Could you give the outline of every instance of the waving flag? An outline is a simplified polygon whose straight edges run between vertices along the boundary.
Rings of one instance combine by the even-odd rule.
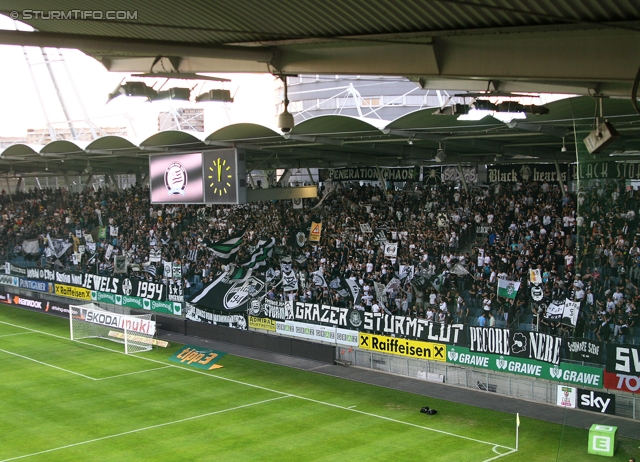
[[[216,256],[222,263],[227,264],[234,261],[242,243],[245,231],[244,230],[234,235],[227,239],[221,240],[216,242],[212,242],[208,239],[203,240],[203,244],[216,255]]]
[[[505,297],[511,299],[515,299],[521,283],[520,282],[510,281],[503,279],[498,279],[497,294],[499,296]]]
[[[249,268],[257,268],[262,266],[266,266],[266,262],[272,256],[276,241],[272,237],[270,241],[266,240],[260,240],[257,245],[248,261],[241,263],[241,266]]]

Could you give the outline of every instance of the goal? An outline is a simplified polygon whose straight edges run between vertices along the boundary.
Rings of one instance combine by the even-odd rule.
[[[79,340],[85,338],[101,338],[123,344],[126,355],[152,349],[157,324],[152,319],[152,314],[135,315],[112,312],[92,303],[85,305],[70,305],[70,340]]]

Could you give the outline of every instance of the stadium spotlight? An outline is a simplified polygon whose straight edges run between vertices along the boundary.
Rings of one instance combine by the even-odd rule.
[[[562,145],[561,152],[567,152],[567,149],[565,143],[565,137],[563,137],[562,140]]]
[[[433,112],[433,115],[459,115],[468,114],[471,106],[464,104],[454,104],[454,105],[442,107]]]
[[[226,102],[231,103],[235,100],[231,96],[229,90],[213,89],[201,94],[196,97],[196,102]]]
[[[157,96],[158,92],[151,87],[150,87],[143,82],[127,82],[119,85],[111,94],[110,92],[107,103],[119,96],[123,95],[131,97],[144,97],[151,101]]]
[[[180,100],[189,101],[191,89],[185,88],[176,87],[166,90],[157,92],[156,94],[149,98],[151,101],[166,100]]]

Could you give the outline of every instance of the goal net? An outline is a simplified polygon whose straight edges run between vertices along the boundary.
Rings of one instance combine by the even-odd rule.
[[[123,344],[125,353],[128,354],[151,350],[156,330],[156,322],[151,320],[152,314],[135,315],[112,312],[93,304],[70,306],[70,340],[77,340],[85,338],[101,338]]]

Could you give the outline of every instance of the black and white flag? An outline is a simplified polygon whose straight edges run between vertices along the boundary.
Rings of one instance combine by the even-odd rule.
[[[27,239],[23,240],[22,245],[22,249],[25,254],[30,255],[36,255],[40,253],[40,245],[39,240],[40,239],[37,238],[33,239]]]
[[[115,256],[114,259],[114,274],[118,274],[127,273],[127,260],[125,256],[123,255],[119,255],[121,256]]]
[[[71,246],[71,244],[65,242],[61,239],[52,239],[48,233],[47,238],[49,248],[51,252],[56,258],[60,258]]]
[[[398,243],[392,243],[388,242],[384,244],[384,256],[386,257],[390,257],[392,258],[397,256],[398,247]]]
[[[409,281],[413,279],[415,274],[415,266],[413,265],[400,265],[399,268],[399,275],[401,280],[405,280]]]
[[[327,283],[324,277],[322,269],[320,269],[316,271],[311,273],[311,277],[314,285],[320,287],[327,287]]]
[[[118,235],[118,231],[120,229],[116,226],[110,226],[110,236],[115,237],[119,236]]]
[[[381,230],[377,232],[374,238],[374,242],[377,244],[383,244],[387,242],[387,238],[385,232],[382,230]]]
[[[196,249],[193,249],[189,250],[187,258],[191,261],[196,261],[197,259],[198,250]]]
[[[282,263],[281,265],[282,283],[282,287],[285,292],[290,291],[298,291],[298,280],[291,266],[291,264],[287,263]]]
[[[147,265],[143,270],[143,272],[150,274],[155,277],[156,275],[156,266],[154,265]]]
[[[266,266],[268,259],[272,257],[275,244],[275,238],[271,238],[270,240],[259,240],[258,244],[253,251],[250,258],[246,261],[239,265],[247,268],[252,269],[258,268],[262,266]]]
[[[157,263],[161,261],[162,256],[162,252],[160,248],[154,248],[156,249],[151,249],[149,252],[149,261],[155,263]]]
[[[171,278],[173,270],[172,265],[173,267],[172,262],[167,261],[164,261],[162,262],[163,266],[163,275],[168,278]]]

